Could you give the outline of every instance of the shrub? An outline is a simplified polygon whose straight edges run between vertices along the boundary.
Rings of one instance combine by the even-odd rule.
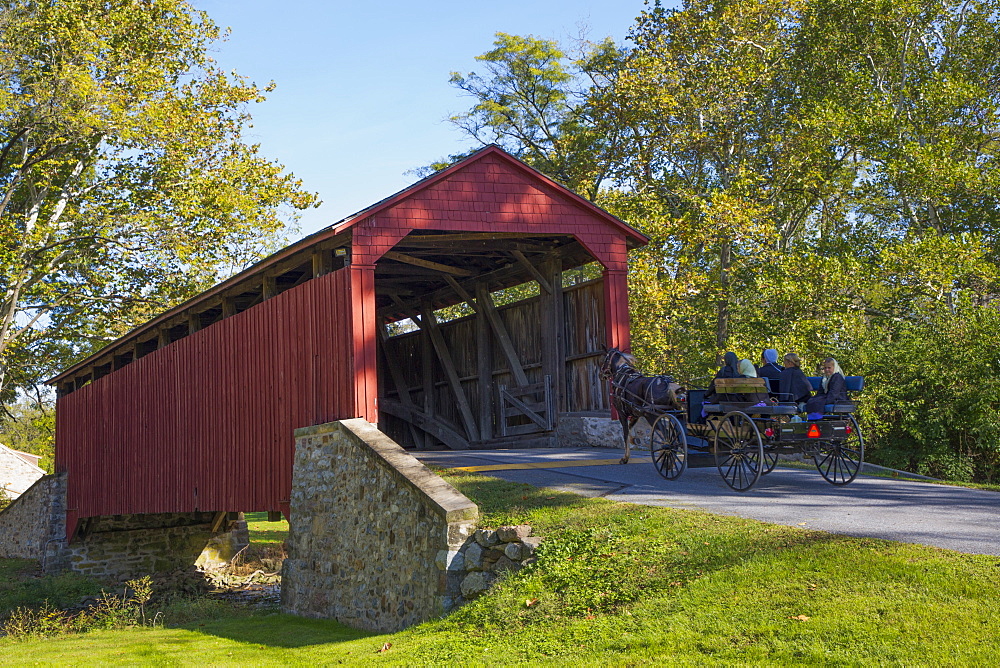
[[[103,592],[95,605],[75,614],[54,607],[47,600],[38,608],[18,607],[12,612],[2,626],[3,631],[9,636],[17,638],[32,638],[95,630],[117,630],[147,625],[156,621],[158,616],[147,620],[146,606],[153,594],[151,577],[143,577],[126,582],[126,592],[120,595]]]
[[[947,479],[990,483],[1000,479],[1000,359],[996,344],[1000,339],[1000,312],[988,307],[966,306],[955,313],[940,314],[926,320],[906,324],[890,335],[875,331],[854,362],[867,377],[861,415],[870,460],[887,465]]]

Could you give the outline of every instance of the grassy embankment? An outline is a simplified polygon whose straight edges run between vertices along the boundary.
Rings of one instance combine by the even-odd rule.
[[[207,602],[170,606],[164,613],[165,626],[27,641],[0,639],[0,655],[8,665],[38,663],[178,665],[283,664],[492,664],[553,663],[578,665],[786,663],[836,665],[989,665],[1000,655],[1000,558],[966,555],[933,548],[833,535],[696,512],[625,505],[544,490],[473,475],[447,475],[449,480],[477,502],[491,525],[527,522],[548,538],[545,568],[518,573],[486,596],[451,615],[396,634],[372,634],[351,630],[330,621],[310,620]],[[9,592],[0,591],[0,610],[12,604]],[[19,599],[23,601],[45,594],[44,587]]]

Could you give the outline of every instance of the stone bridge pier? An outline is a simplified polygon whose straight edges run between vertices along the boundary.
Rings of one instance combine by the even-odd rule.
[[[0,557],[38,560],[46,572],[70,571],[110,579],[124,579],[204,565],[208,566],[225,564],[248,542],[246,526],[237,513],[210,512],[118,515],[86,518],[80,522],[75,539],[67,544],[65,532],[66,484],[65,473],[44,476],[0,514]]]

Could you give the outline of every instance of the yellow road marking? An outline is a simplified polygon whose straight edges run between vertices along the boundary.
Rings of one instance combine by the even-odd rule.
[[[480,472],[489,471],[543,469],[555,468],[612,465],[620,464],[620,459],[592,459],[590,460],[577,460],[553,462],[524,463],[459,467],[455,467],[451,470],[469,472]],[[643,457],[633,457],[629,463],[634,464],[638,463],[645,464],[650,463]]]

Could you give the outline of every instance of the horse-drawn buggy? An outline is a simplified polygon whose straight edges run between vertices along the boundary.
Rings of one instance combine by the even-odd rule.
[[[616,349],[610,349],[601,367],[601,377],[611,382],[611,401],[622,423],[625,448],[622,464],[628,462],[631,452],[632,429],[641,418],[650,424],[649,448],[655,468],[665,479],[677,479],[687,468],[690,454],[714,455],[714,463],[726,483],[734,490],[747,491],[764,475],[774,470],[779,454],[799,453],[812,459],[819,471],[830,484],[843,485],[852,482],[862,466],[864,454],[863,438],[855,417],[856,402],[848,401],[826,406],[821,418],[813,420],[798,418],[801,407],[794,403],[772,400],[765,378],[719,378],[714,381],[714,392],[709,403],[704,402],[706,390],[684,389],[668,376],[646,376],[634,367],[631,356]],[[845,379],[848,391],[859,392],[863,387],[863,377],[849,376]],[[815,390],[822,379],[812,377]]]

